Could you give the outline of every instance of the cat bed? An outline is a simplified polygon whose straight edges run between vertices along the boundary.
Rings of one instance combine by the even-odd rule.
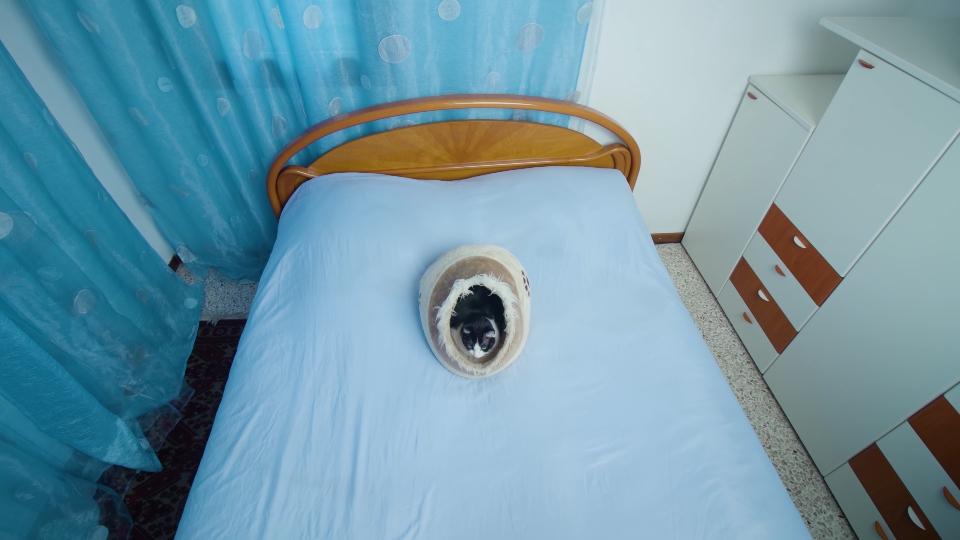
[[[444,367],[459,376],[473,378],[490,376],[504,369],[514,361],[524,347],[529,330],[530,298],[529,281],[521,264],[510,252],[498,246],[487,244],[472,244],[458,247],[443,255],[429,267],[420,282],[419,305],[422,325],[431,349]],[[480,285],[488,289],[503,302],[505,327],[496,346],[487,355],[478,359],[468,354],[451,328],[450,321],[458,300],[471,293],[470,288]]]

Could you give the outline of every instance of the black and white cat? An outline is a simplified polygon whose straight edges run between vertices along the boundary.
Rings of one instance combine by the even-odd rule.
[[[496,346],[503,335],[505,324],[503,303],[499,297],[495,295],[487,288],[481,285],[477,285],[470,288],[471,294],[465,296],[459,300],[455,307],[450,322],[450,326],[467,353],[475,358],[479,359],[490,353]]]

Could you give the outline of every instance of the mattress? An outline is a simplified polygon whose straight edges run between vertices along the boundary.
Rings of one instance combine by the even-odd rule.
[[[337,174],[311,180],[298,189],[282,213],[277,241],[259,287],[206,449],[178,530],[177,539],[246,538],[377,539],[810,538],[804,524],[661,263],[626,182],[618,171],[560,167],[506,172],[455,182],[420,181],[372,174]],[[444,252],[465,243],[493,243],[510,250],[526,268],[532,291],[529,339],[520,357],[502,373],[483,379],[463,379],[446,370],[432,354],[418,319],[418,283],[426,268]]]

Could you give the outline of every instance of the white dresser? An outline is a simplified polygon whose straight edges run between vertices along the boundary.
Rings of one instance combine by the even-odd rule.
[[[960,396],[937,398],[960,381],[960,141],[960,19],[826,18],[820,23],[863,48],[821,112],[799,131],[783,118],[796,120],[797,110],[828,93],[811,91],[815,78],[786,91],[755,76],[741,105],[682,242],[718,299],[777,399],[861,538],[960,538],[960,506],[954,507],[946,495],[960,480],[941,459],[960,461],[960,423],[934,459],[923,436],[911,435],[911,420],[934,403],[960,403]],[[778,106],[762,116],[756,112],[760,101]]]

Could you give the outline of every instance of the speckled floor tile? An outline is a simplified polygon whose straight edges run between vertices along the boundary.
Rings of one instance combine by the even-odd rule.
[[[659,244],[657,249],[683,301],[716,359],[772,462],[814,538],[818,540],[835,539],[855,539],[856,537],[828,488],[740,340],[710,290],[681,244]]]
[[[211,268],[204,282],[205,296],[204,304],[201,313],[201,320],[215,323],[222,319],[246,319],[249,313],[251,305],[257,289],[257,283],[243,283],[231,279],[215,269]],[[185,265],[180,265],[176,273],[189,284],[198,281]]]

